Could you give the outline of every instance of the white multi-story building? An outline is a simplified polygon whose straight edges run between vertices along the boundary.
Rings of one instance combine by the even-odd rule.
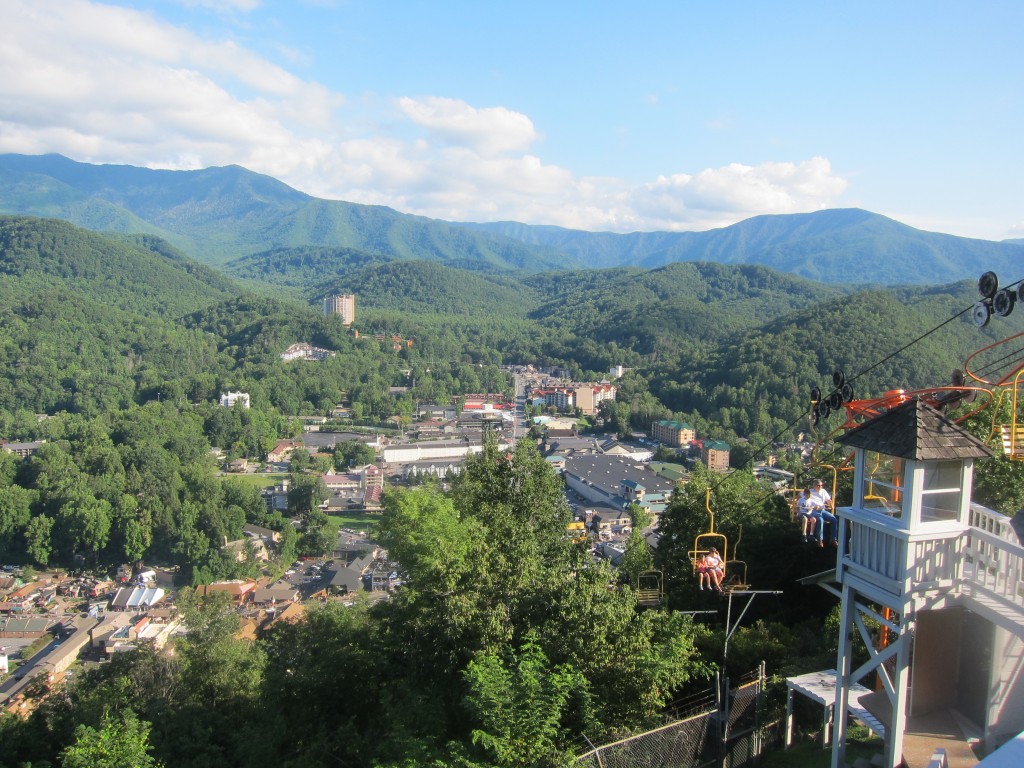
[[[321,361],[336,354],[335,352],[323,348],[317,347],[305,342],[301,342],[292,345],[279,355],[283,361],[289,361],[297,359]]]
[[[239,391],[234,392],[221,393],[220,402],[221,407],[232,407],[237,403],[241,403],[247,410],[251,405],[249,393]]]
[[[334,295],[326,297],[323,302],[323,310],[325,315],[340,315],[342,322],[346,325],[350,325],[354,322],[355,316],[355,308],[356,298],[354,294],[344,294],[342,295]]]

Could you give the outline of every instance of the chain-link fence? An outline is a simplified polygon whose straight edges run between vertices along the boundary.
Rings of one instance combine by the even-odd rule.
[[[656,729],[592,749],[576,758],[576,768],[718,768],[741,768],[754,765],[763,752],[763,742],[760,726],[764,686],[763,668],[745,676],[735,689],[726,684],[724,694],[720,698],[714,688],[691,699],[688,706],[679,706],[676,711],[687,711],[686,715]]]
[[[710,768],[717,763],[716,737],[717,713],[710,711],[691,716],[684,720],[671,723],[654,730],[597,748],[579,757],[576,764],[580,768],[636,768],[640,766],[647,768]]]
[[[723,741],[723,768],[742,768],[755,765],[763,750],[759,727],[761,718],[764,686],[763,668],[754,675],[750,675],[735,688],[730,688],[725,699],[727,710],[726,726]]]

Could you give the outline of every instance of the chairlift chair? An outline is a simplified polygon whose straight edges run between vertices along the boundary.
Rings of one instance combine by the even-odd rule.
[[[1017,372],[1006,386],[1001,388],[996,398],[996,402],[993,411],[993,423],[990,438],[1000,437],[1005,456],[1012,461],[1024,461],[1024,421],[1019,417],[1018,410],[1021,388],[1024,384],[1024,367]],[[1005,398],[1009,402],[1010,418],[1009,423],[999,423],[1000,406]]]
[[[724,574],[722,585],[723,591],[735,591],[744,590],[749,588],[749,582],[747,576],[747,562],[738,559],[737,553],[742,539],[742,526],[740,526],[736,542],[734,548],[734,559],[730,560],[724,560]]]
[[[638,576],[637,585],[637,604],[643,607],[656,607],[661,604],[664,592],[664,581],[663,572],[658,570],[650,570],[642,573]]]
[[[723,569],[728,559],[728,540],[726,536],[715,531],[714,514],[710,506],[710,486],[706,493],[706,507],[709,517],[709,530],[695,537],[693,549],[689,551],[688,555],[691,561],[694,576],[696,576],[700,561],[713,547],[717,549],[723,563]]]

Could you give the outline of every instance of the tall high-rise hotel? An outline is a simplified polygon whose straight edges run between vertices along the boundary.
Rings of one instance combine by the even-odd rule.
[[[326,297],[323,302],[323,310],[325,315],[335,314],[340,315],[343,323],[347,326],[352,324],[355,318],[355,302],[356,298],[354,294],[346,294],[344,295],[335,295]]]

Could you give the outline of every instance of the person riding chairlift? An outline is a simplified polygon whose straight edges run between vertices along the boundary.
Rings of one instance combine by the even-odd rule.
[[[705,590],[705,582],[708,588],[722,593],[721,583],[723,578],[723,562],[716,548],[711,547],[706,554],[702,556],[698,564],[697,572],[699,576],[701,590]]]

